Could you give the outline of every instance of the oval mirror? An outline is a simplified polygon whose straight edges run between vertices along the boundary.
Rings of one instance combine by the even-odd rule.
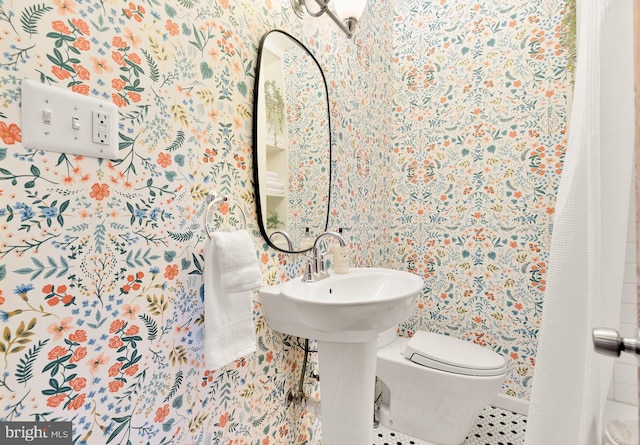
[[[298,253],[310,249],[313,239],[327,229],[328,220],[331,166],[331,138],[328,93],[325,77],[316,59],[302,43],[283,31],[274,30],[267,33],[260,42],[256,79],[256,87],[254,103],[254,178],[258,221],[261,233],[270,246],[282,251]]]

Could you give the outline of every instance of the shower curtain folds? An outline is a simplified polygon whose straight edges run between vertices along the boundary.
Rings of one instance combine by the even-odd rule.
[[[613,370],[613,359],[595,354],[591,334],[593,327],[618,327],[619,321],[633,156],[634,122],[632,28],[632,0],[578,0],[578,54],[574,95],[566,155],[557,198],[551,245],[547,282],[525,442],[526,445],[589,445],[602,443],[602,412]]]

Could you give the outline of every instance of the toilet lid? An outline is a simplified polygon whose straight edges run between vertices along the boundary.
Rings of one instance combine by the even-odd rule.
[[[464,340],[440,334],[422,331],[417,331],[408,343],[404,354],[406,358],[420,365],[453,373],[475,376],[495,376],[506,372],[506,361],[502,356],[486,348]]]

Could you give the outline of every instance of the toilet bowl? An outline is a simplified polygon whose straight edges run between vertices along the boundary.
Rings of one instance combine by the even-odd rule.
[[[410,339],[396,336],[387,332],[379,335],[376,374],[381,384],[381,394],[378,402],[377,419],[386,427],[433,444],[444,445],[458,445],[464,441],[477,416],[498,394],[506,373],[506,361],[502,356],[488,349],[460,339],[439,334],[419,331]]]

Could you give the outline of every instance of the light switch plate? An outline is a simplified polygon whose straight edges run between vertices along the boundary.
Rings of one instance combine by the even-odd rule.
[[[21,83],[22,96],[21,117],[21,124],[23,143],[26,148],[52,151],[114,160],[119,159],[118,140],[118,116],[115,104],[30,80],[24,79]],[[97,128],[94,119],[94,114],[103,117],[106,124],[100,126],[102,138],[94,138],[94,129]]]

